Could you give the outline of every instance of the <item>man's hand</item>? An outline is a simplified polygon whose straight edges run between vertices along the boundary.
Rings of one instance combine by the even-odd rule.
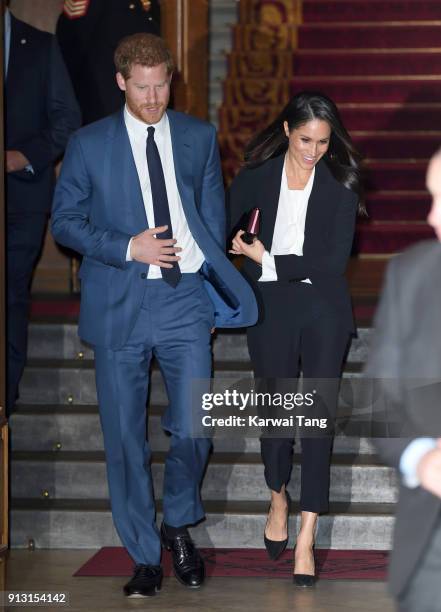
[[[417,474],[422,487],[437,497],[441,498],[441,439],[437,439],[437,447],[423,455],[417,466]]]
[[[180,257],[175,254],[183,250],[179,247],[175,247],[176,239],[163,239],[155,238],[155,235],[162,233],[166,230],[168,226],[163,226],[155,228],[148,229],[134,237],[131,244],[130,253],[133,260],[147,264],[153,264],[165,268],[172,268],[172,262],[179,261]]]
[[[28,159],[19,151],[15,150],[7,150],[5,153],[5,159],[6,169],[7,173],[16,172],[20,171],[26,168],[30,163]]]
[[[253,244],[249,245],[242,241],[241,236],[245,233],[243,230],[239,230],[233,239],[232,244],[232,248],[229,252],[236,255],[244,255],[248,257],[257,263],[261,265],[262,261],[263,255],[265,251],[264,245],[255,237]]]

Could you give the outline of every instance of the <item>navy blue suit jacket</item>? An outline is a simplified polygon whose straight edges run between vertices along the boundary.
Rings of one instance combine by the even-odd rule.
[[[58,242],[84,255],[80,273],[82,292],[79,334],[86,342],[115,349],[124,345],[136,320],[146,288],[145,276],[148,272],[148,265],[133,261],[126,262],[126,252],[130,238],[148,228],[141,190],[122,111],[82,128],[72,138],[67,148],[60,177],[56,187],[52,217],[52,232]],[[213,126],[188,115],[168,110],[177,184],[190,231],[205,257],[203,268],[206,289],[215,306],[215,327],[240,327],[254,324],[257,318],[257,306],[251,289],[225,255],[225,214],[224,195],[216,133]]]
[[[7,174],[7,208],[10,213],[42,213],[50,211],[54,184],[54,163],[62,154],[71,133],[81,125],[81,115],[68,74],[62,59],[55,37],[47,32],[43,32],[11,16],[11,36],[9,60],[5,92],[6,122],[5,121],[6,150],[18,150],[24,154],[31,164],[35,174],[24,170]]]

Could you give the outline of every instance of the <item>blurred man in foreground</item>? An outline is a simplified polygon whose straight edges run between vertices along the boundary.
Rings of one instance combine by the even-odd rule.
[[[441,149],[430,161],[427,174],[427,186],[434,200],[427,220],[435,231],[437,239],[420,243],[393,259],[388,268],[384,290],[376,317],[376,331],[365,374],[374,380],[380,391],[380,400],[387,403],[387,409],[400,418],[401,437],[377,439],[377,444],[381,457],[400,472],[401,480],[393,547],[390,564],[390,589],[396,598],[400,612],[433,612],[441,610],[441,362]]]

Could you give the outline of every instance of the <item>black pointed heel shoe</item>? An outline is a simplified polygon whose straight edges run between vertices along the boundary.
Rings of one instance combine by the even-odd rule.
[[[283,553],[287,546],[288,542],[288,537],[281,541],[270,540],[265,534],[265,529],[264,532],[264,542],[267,553],[270,559],[274,561]],[[288,492],[285,492],[287,504],[287,529],[288,527],[288,522],[290,506],[290,498]],[[270,511],[271,503],[268,511]]]
[[[293,581],[296,586],[309,588],[314,586],[316,582],[316,574],[312,575],[302,574],[298,574],[294,573],[293,577]],[[314,556],[314,547],[313,545],[312,550],[313,558]],[[315,566],[315,558],[314,560],[314,568]]]
[[[295,574],[293,576],[293,581],[296,586],[301,587],[313,587],[315,584],[316,580],[315,575]]]

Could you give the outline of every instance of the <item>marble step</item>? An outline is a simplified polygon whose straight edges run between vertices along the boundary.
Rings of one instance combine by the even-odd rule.
[[[93,353],[92,348],[81,341],[77,333],[77,325],[73,323],[54,323],[32,322],[29,327],[28,354],[28,359],[93,359]],[[242,328],[236,331],[219,330],[215,333],[213,341],[213,358],[218,361],[249,361],[249,355],[247,347],[246,334]],[[366,361],[368,351],[369,341],[372,329],[366,327],[358,329],[356,338],[352,339],[348,360],[358,362]]]
[[[209,0],[209,18],[210,32],[212,28],[228,27],[238,21],[238,0]]]
[[[238,2],[235,0],[210,0],[209,5],[209,27],[210,31],[209,44],[209,77],[208,90],[209,112],[209,119],[217,128],[219,121],[217,109],[223,98],[219,96],[220,78],[224,78],[227,70],[227,65],[226,54],[231,51],[232,45],[232,26],[238,22]]]
[[[19,392],[20,402],[27,404],[68,404],[72,403],[89,404],[97,404],[95,381],[95,375],[93,361],[85,360],[29,360],[20,383]],[[238,384],[242,380],[252,380],[253,376],[250,363],[245,361],[236,361],[222,362],[214,362],[214,384],[218,390]],[[160,371],[154,367],[151,376],[150,402],[162,405],[167,404],[167,396],[165,386]],[[362,363],[354,362],[346,364],[342,379],[351,381],[362,377]],[[346,384],[344,393],[348,392]]]
[[[210,31],[210,37],[209,52],[211,56],[217,54],[227,53],[231,50],[233,43],[233,30],[232,25],[228,24],[224,24],[218,26],[212,27]]]
[[[37,548],[99,548],[103,546],[121,546],[120,541],[113,526],[108,500],[53,500],[11,499],[11,547],[16,548],[26,548],[31,538]],[[335,502],[330,505],[330,514],[320,516],[316,540],[316,548],[351,549],[372,549],[383,550],[391,548],[394,504],[343,503]],[[263,548],[263,534],[268,506],[267,501],[249,502],[207,501],[205,505],[206,519],[191,531],[197,546],[208,547]],[[299,508],[293,507],[289,525],[289,546],[293,547],[298,527],[298,517],[293,515]],[[162,519],[160,502],[158,508],[158,525]]]
[[[209,69],[210,81],[216,82],[222,82],[226,78],[228,71],[228,64],[227,57],[226,53],[222,52],[223,53],[210,54],[209,61]]]
[[[107,499],[108,495],[104,452],[59,452],[13,452],[11,456],[11,494],[13,498],[88,499]],[[342,455],[334,454],[332,458],[331,471],[330,500],[339,502],[394,503],[397,497],[396,477],[393,469],[380,464],[377,458],[371,455]],[[260,454],[218,453],[211,456],[202,487],[203,500],[246,501],[266,500],[268,496]],[[163,485],[165,453],[157,453],[153,456],[152,465],[154,488],[159,498]],[[299,499],[300,467],[300,455],[294,455],[293,468],[289,489],[293,499]]]
[[[224,94],[223,85],[222,81],[215,80],[215,81],[210,82],[209,102],[210,108],[210,112],[220,107],[223,102]],[[215,52],[218,53],[226,53],[225,51]]]
[[[94,452],[103,450],[103,440],[97,405],[55,405],[35,404],[33,405],[19,405],[18,410],[12,414],[9,421],[11,445],[12,451],[33,451],[38,452],[59,450],[64,451],[77,451]],[[345,425],[347,421],[340,418],[337,421],[337,434],[334,441],[334,452],[353,454],[375,454],[372,437],[347,435]],[[260,443],[257,436],[219,436],[214,439],[214,456],[217,452],[260,453]],[[149,406],[149,417],[148,424],[150,445],[153,451],[167,452],[170,439],[164,432],[161,426],[161,416],[165,406]]]

